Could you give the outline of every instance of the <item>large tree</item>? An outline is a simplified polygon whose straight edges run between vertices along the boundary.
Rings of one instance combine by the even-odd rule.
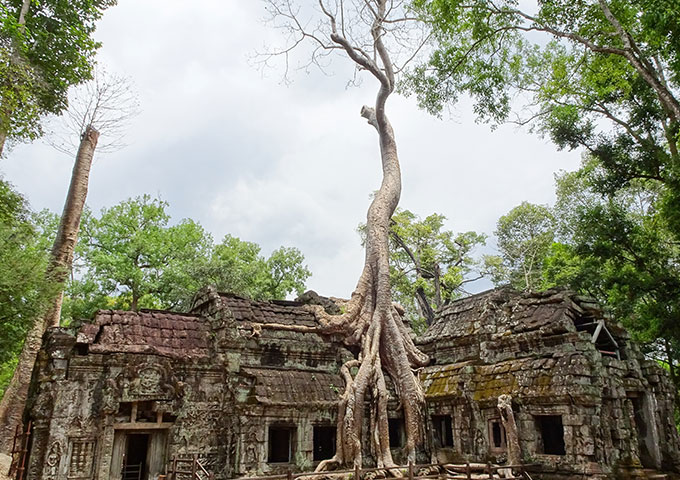
[[[422,318],[428,326],[434,321],[435,311],[455,299],[465,294],[464,285],[481,277],[479,263],[471,256],[475,247],[485,244],[486,236],[471,231],[457,234],[444,228],[445,216],[434,213],[423,219],[410,211],[398,209],[392,217],[390,232],[390,259],[391,281],[394,298],[403,306],[412,325],[420,325],[418,319]]]
[[[632,179],[647,178],[668,185],[657,206],[669,220],[676,235],[680,235],[680,159],[678,149],[680,126],[680,11],[672,0],[589,0],[585,1],[549,0],[539,2],[534,10],[526,10],[514,0],[414,0],[413,4],[421,16],[432,24],[437,45],[428,61],[412,71],[405,88],[416,93],[422,105],[436,114],[465,94],[472,95],[481,120],[500,122],[510,119],[514,107],[516,122],[529,124],[550,137],[559,147],[582,148],[599,160],[606,173],[599,187],[604,192],[624,188]]]
[[[341,372],[346,384],[339,403],[336,453],[333,458],[320,463],[318,471],[349,464],[361,466],[363,462],[362,431],[364,424],[370,425],[370,448],[378,467],[394,465],[389,444],[387,408],[388,394],[385,375],[390,375],[404,413],[407,459],[415,462],[417,451],[424,448],[424,392],[413,369],[427,364],[428,358],[416,348],[392,300],[390,280],[389,247],[390,219],[397,206],[401,191],[401,178],[395,135],[386,113],[386,103],[396,86],[396,74],[400,71],[398,51],[402,45],[410,50],[403,58],[411,58],[417,46],[411,49],[415,36],[403,29],[408,23],[400,4],[386,0],[330,1],[320,0],[318,4],[319,17],[314,19],[304,18],[304,11],[290,1],[271,0],[267,3],[275,21],[289,30],[291,44],[282,53],[287,54],[292,47],[308,39],[314,47],[313,59],[329,52],[338,51],[350,59],[360,71],[369,75],[379,85],[375,104],[361,108],[361,115],[377,130],[383,179],[368,210],[365,232],[365,264],[355,289],[340,315],[330,315],[320,308],[315,309],[322,331],[343,334],[346,344],[358,347],[358,357],[342,366]],[[370,421],[365,421],[365,401],[371,398]],[[390,42],[395,51],[389,51]]]
[[[0,402],[0,429],[6,432],[14,425],[3,423],[10,418],[9,411],[21,410],[26,398],[31,372],[41,345],[42,337],[47,327],[59,325],[63,296],[63,289],[72,267],[72,263],[82,216],[87,196],[91,166],[101,131],[112,135],[119,131],[135,105],[128,96],[129,88],[126,82],[116,77],[107,77],[101,76],[96,77],[80,96],[75,96],[67,116],[71,136],[77,139],[77,151],[71,153],[75,155],[75,159],[69,187],[55,237],[45,275],[48,282],[57,287],[54,291],[45,291],[43,295],[46,301],[45,312],[34,319],[31,329],[27,332],[17,368],[7,389],[7,393]]]
[[[487,264],[493,264],[497,268],[491,269],[494,282],[498,284],[509,284],[520,291],[532,291],[541,290],[543,286],[543,265],[555,238],[555,220],[550,207],[523,202],[498,220],[496,232],[498,247],[501,254],[500,258],[494,262],[492,258],[486,257]]]
[[[70,86],[78,84],[91,77],[94,55],[100,44],[92,38],[96,23],[106,8],[115,4],[116,0],[1,0],[0,5],[0,125],[0,156],[7,140],[19,141],[37,138],[42,133],[41,117],[47,114],[58,114],[67,107],[67,94]]]
[[[206,262],[212,243],[211,238],[200,225],[186,218],[175,225],[169,225],[170,217],[166,210],[168,203],[146,194],[123,202],[110,208],[103,209],[99,218],[91,218],[83,240],[88,243],[84,258],[87,268],[82,281],[95,283],[98,291],[115,298],[118,307],[134,310],[141,308],[177,308],[188,300],[202,285],[193,273]]]

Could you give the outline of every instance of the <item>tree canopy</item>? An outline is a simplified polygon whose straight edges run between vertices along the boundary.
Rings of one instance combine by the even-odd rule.
[[[40,118],[47,113],[58,114],[66,108],[68,88],[91,77],[95,53],[101,45],[92,38],[96,22],[102,15],[105,9],[115,4],[116,0],[1,0],[0,5],[0,113],[0,154],[6,139],[17,141],[34,139],[42,133]]]
[[[297,248],[279,247],[267,259],[261,255],[259,245],[227,234],[220,244],[214,246],[212,238],[201,225],[187,218],[173,225],[167,212],[168,202],[144,194],[104,209],[98,218],[89,212],[84,217],[82,228],[82,241],[77,249],[76,274],[68,287],[64,307],[64,318],[69,319],[89,318],[98,308],[137,309],[141,308],[186,309],[197,289],[211,283],[220,290],[257,299],[281,299],[292,293],[301,294],[310,273],[304,263],[304,256]]]
[[[50,290],[50,284],[45,281],[44,274],[48,256],[48,243],[41,237],[40,232],[34,225],[34,219],[25,199],[8,183],[0,178],[0,332],[0,392],[4,389],[14,369],[15,354],[21,347],[24,338],[34,319],[41,313],[46,295]]]
[[[414,8],[432,26],[435,46],[429,61],[413,69],[403,88],[416,94],[422,106],[433,113],[439,113],[465,93],[473,96],[480,120],[498,123],[510,120],[530,125],[540,133],[547,135],[561,148],[582,148],[600,161],[604,174],[599,179],[598,189],[605,193],[624,188],[634,179],[651,179],[669,186],[659,200],[658,208],[667,216],[676,235],[680,230],[680,212],[675,206],[680,198],[680,158],[678,154],[680,119],[680,40],[680,13],[672,1],[593,0],[582,2],[555,0],[539,2],[536,12],[523,11],[515,1],[414,0]]]
[[[464,284],[479,278],[479,265],[472,255],[475,248],[485,243],[485,235],[473,232],[455,233],[444,228],[445,216],[438,214],[432,214],[423,219],[408,210],[398,209],[392,217],[390,229],[390,273],[393,296],[406,310],[406,314],[415,326],[419,323],[418,319],[424,318],[427,325],[431,324],[436,310],[465,293],[463,289]]]

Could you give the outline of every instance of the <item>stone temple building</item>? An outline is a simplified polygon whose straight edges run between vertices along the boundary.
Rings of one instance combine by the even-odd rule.
[[[102,311],[75,332],[56,327],[47,333],[34,373],[24,422],[31,424],[24,479],[35,480],[153,480],[194,458],[217,479],[311,469],[335,452],[337,399],[344,386],[338,368],[355,354],[338,337],[286,329],[288,325],[318,326],[314,317],[302,303],[286,301],[256,302],[208,289],[199,292],[189,313],[148,310],[138,312]],[[680,443],[673,419],[674,389],[663,369],[643,357],[626,332],[591,303],[562,290],[527,295],[505,290],[494,290],[454,302],[440,311],[434,323],[416,342],[431,358],[431,364],[419,372],[426,394],[430,460],[445,462],[503,462],[507,455],[506,438],[496,405],[500,394],[511,394],[523,460],[534,478],[644,478],[648,471],[678,472]],[[390,404],[390,443],[398,461],[404,441],[403,424],[396,400]]]

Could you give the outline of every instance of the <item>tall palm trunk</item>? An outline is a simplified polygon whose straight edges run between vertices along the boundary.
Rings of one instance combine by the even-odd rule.
[[[48,304],[44,315],[36,320],[27,335],[14,374],[0,403],[0,450],[6,452],[11,448],[12,437],[16,426],[21,422],[33,368],[46,328],[59,325],[59,321],[63,297],[63,287],[71,267],[82,214],[87,194],[91,164],[100,133],[89,125],[83,133],[72,173],[70,185],[56,237],[52,249],[50,261],[45,274],[50,282],[57,285],[54,296]]]

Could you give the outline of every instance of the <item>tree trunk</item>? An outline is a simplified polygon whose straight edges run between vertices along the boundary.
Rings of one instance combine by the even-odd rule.
[[[72,266],[74,251],[77,241],[81,218],[87,196],[91,164],[100,133],[89,125],[82,136],[72,173],[70,185],[56,237],[52,248],[50,264],[48,266],[47,273],[51,281],[62,285],[67,279]],[[63,297],[63,288],[59,288],[60,292],[49,307],[45,322],[46,326],[59,326],[59,322]]]
[[[59,285],[52,300],[48,305],[45,315],[35,321],[28,333],[20,354],[18,365],[0,403],[0,450],[8,452],[11,447],[12,438],[16,425],[20,423],[23,412],[33,368],[45,330],[51,326],[58,326],[63,296],[63,284],[67,278],[71,265],[82,213],[87,193],[90,169],[99,134],[94,128],[88,127],[82,137],[72,174],[70,186],[46,274],[49,280]]]
[[[519,442],[519,437],[518,430],[514,415],[512,408],[512,397],[509,395],[500,395],[498,398],[498,402],[497,407],[501,417],[501,421],[506,432],[507,458],[508,464],[513,465],[519,465],[521,462],[521,452]]]
[[[358,358],[343,365],[342,371],[346,384],[339,403],[337,431],[337,449],[334,457],[319,464],[316,471],[323,471],[342,465],[352,464],[356,467],[363,466],[362,431],[367,393],[370,393],[371,405],[369,423],[370,450],[378,468],[394,466],[394,462],[390,452],[387,409],[388,395],[384,373],[388,374],[393,382],[403,410],[406,439],[407,461],[416,463],[416,451],[424,449],[424,410],[425,399],[422,387],[413,369],[427,364],[430,359],[416,348],[391,299],[389,267],[389,247],[390,221],[399,201],[401,190],[401,176],[394,133],[385,113],[385,104],[394,87],[393,66],[383,42],[382,22],[386,11],[386,0],[381,0],[376,3],[375,19],[371,30],[377,58],[373,59],[353,48],[335,28],[335,20],[329,12],[323,11],[331,20],[333,31],[331,38],[335,43],[343,47],[350,58],[370,72],[381,83],[374,108],[362,107],[361,115],[378,131],[383,176],[382,183],[369,208],[367,216],[365,265],[356,287],[342,315],[329,315],[319,307],[314,307],[318,321],[327,331],[343,333],[347,344],[360,346],[361,352]],[[350,369],[357,366],[358,370],[353,377]],[[393,475],[401,475],[396,471],[389,471]],[[382,66],[375,64],[378,59]]]
[[[430,304],[424,291],[423,287],[418,287],[416,290],[416,299],[422,315],[424,316],[427,325],[429,326],[434,322],[435,313]]]

